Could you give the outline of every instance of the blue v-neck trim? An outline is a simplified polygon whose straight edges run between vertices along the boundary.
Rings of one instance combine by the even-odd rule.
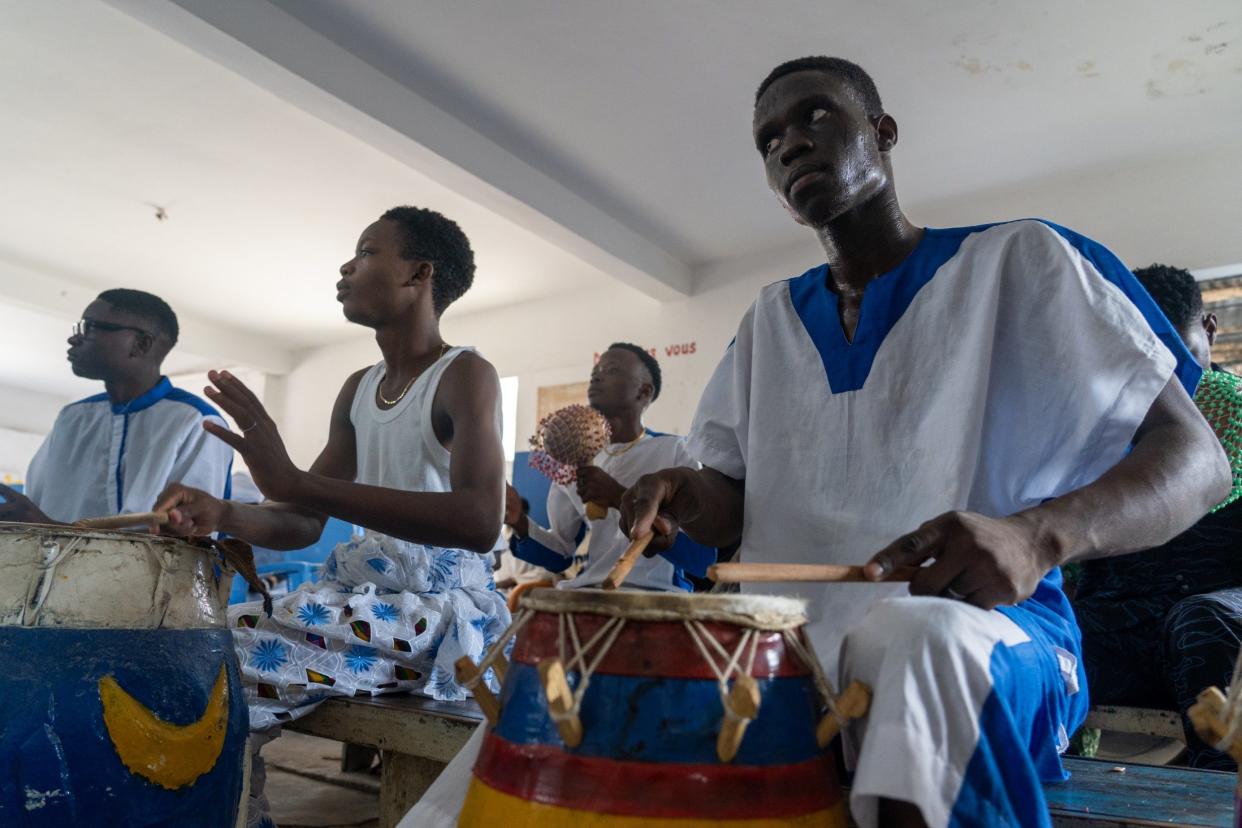
[[[927,228],[918,246],[902,264],[867,285],[854,342],[847,341],[841,325],[836,295],[827,288],[828,265],[821,265],[788,282],[790,297],[796,313],[821,356],[832,394],[858,390],[864,386],[881,345],[921,289],[958,250],[967,236],[1010,222],[998,222],[967,227],[942,229]],[[1133,274],[1111,251],[1090,239],[1045,219],[1029,219],[1044,224],[1068,242],[1107,281],[1116,286],[1133,303],[1153,332],[1176,358],[1175,374],[1190,395],[1194,394],[1202,372],[1174,328]]]
[[[860,390],[865,384],[880,347],[919,292],[945,263],[957,253],[963,239],[981,227],[943,229],[927,228],[917,247],[897,268],[876,278],[867,285],[853,342],[847,340],[840,320],[837,295],[827,288],[828,264],[823,264],[789,281],[790,296],[794,309],[820,355],[832,394]]]

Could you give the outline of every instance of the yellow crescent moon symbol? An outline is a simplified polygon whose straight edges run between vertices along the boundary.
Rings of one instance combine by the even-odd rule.
[[[163,721],[121,687],[112,676],[104,676],[98,683],[106,728],[119,757],[130,771],[171,791],[186,786],[214,767],[223,747],[229,716],[229,690],[225,668],[222,664],[203,714],[199,720],[186,725],[177,725]]]

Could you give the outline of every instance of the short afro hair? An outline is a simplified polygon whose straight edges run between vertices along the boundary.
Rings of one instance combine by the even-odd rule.
[[[179,324],[176,314],[164,300],[150,293],[134,289],[119,288],[102,291],[97,298],[116,309],[142,318],[149,321],[154,330],[150,333],[161,334],[175,346],[179,335]]]
[[[395,222],[400,227],[401,245],[400,255],[402,259],[427,261],[433,264],[432,296],[435,313],[439,317],[447,307],[467,292],[473,283],[475,268],[473,252],[468,239],[457,223],[433,210],[409,206],[397,206],[385,212],[380,219]]]
[[[856,94],[868,117],[877,118],[884,114],[883,103],[874,81],[868,73],[858,65],[842,58],[822,56],[809,56],[788,61],[781,64],[772,70],[759,86],[755,96],[755,105],[774,82],[785,75],[807,70],[820,71],[834,76],[845,82]]]
[[[1202,295],[1198,284],[1193,275],[1187,270],[1161,264],[1153,264],[1147,267],[1135,270],[1134,274],[1176,329],[1182,331],[1202,322],[1204,310]]]
[[[625,350],[635,354],[647,369],[652,379],[653,391],[652,401],[658,398],[661,390],[662,382],[661,370],[658,361],[645,349],[632,343],[624,342],[617,342],[610,345],[607,350],[618,349]]]

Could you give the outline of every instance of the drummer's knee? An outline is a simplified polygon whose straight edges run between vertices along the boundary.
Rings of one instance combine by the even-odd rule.
[[[961,634],[962,622],[981,610],[958,602],[937,598],[903,597],[883,600],[874,604],[861,621],[845,635],[841,653],[841,675],[844,680],[860,680],[870,684],[876,681],[882,668],[898,661],[904,664],[912,659],[927,660],[931,663],[953,658],[965,645]]]

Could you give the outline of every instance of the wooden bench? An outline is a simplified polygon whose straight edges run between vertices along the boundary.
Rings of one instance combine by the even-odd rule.
[[[380,828],[393,828],[457,753],[484,718],[474,702],[440,702],[420,696],[397,694],[384,696],[328,699],[310,714],[283,727],[291,731],[378,748],[382,752]],[[1179,825],[1197,828],[1232,828],[1235,774],[1156,766],[1122,765],[1112,762],[1068,757],[1064,760],[1073,777],[1069,782],[1043,786],[1054,825],[1063,828],[1128,828],[1132,826]],[[1180,721],[1175,713],[1096,707],[1087,721],[1089,726],[1161,736],[1181,737]]]
[[[370,697],[330,698],[308,715],[283,726],[284,729],[335,740],[374,747],[382,752],[379,819],[380,828],[393,828],[426,790],[483,720],[483,714],[474,702],[444,702],[407,694],[393,694]]]
[[[1129,828],[1133,826],[1173,825],[1194,828],[1232,828],[1236,774],[1164,766],[1122,765],[1107,761],[1067,757],[1064,762],[1072,777],[1068,782],[1043,785],[1054,827],[1063,828]]]
[[[1091,708],[1083,727],[1126,733],[1136,733],[1184,741],[1184,733],[1180,715],[1174,711],[1141,708],[1108,706],[1097,706]]]

